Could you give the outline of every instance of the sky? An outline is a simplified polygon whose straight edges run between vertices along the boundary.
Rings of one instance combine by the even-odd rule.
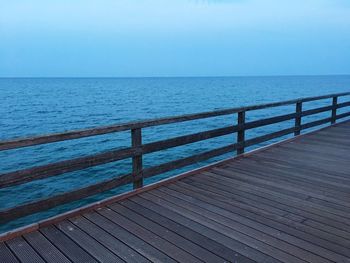
[[[350,0],[171,0],[27,0],[0,0],[0,77],[137,77],[200,76],[301,75],[350,74]]]

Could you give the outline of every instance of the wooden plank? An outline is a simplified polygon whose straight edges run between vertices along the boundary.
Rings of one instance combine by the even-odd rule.
[[[258,201],[260,197],[262,198],[261,202],[255,204],[255,206],[261,203],[265,203],[284,210],[286,215],[286,211],[290,213],[294,211],[298,214],[303,218],[307,217],[304,211],[308,213],[311,212],[315,214],[319,217],[326,214],[327,210],[323,206],[316,204],[309,199],[305,200],[297,197],[282,193],[267,191],[262,192],[259,186],[252,185],[251,188],[249,184],[244,184],[238,180],[222,180],[222,182],[215,183],[215,176],[211,177],[210,178],[210,174],[204,174],[200,177],[196,178],[190,181],[192,185],[197,186],[202,184],[207,185],[220,189],[220,191],[225,191],[232,192],[227,185],[228,183],[234,187],[236,187],[239,189],[234,190],[234,193],[240,196],[248,196],[254,200]],[[331,212],[336,212],[340,212],[339,210],[335,210]],[[332,213],[327,216],[332,218]],[[257,191],[255,194],[254,190]]]
[[[336,96],[335,95],[332,99],[332,109],[331,120],[332,118],[331,122],[333,125],[336,121],[337,111],[338,97]]]
[[[134,140],[133,147],[86,157],[69,160],[9,173],[0,176],[0,187],[8,186],[44,178],[101,164],[133,156],[133,166],[135,170],[133,174],[137,176],[137,181],[135,187],[141,186],[142,170],[142,153],[148,153],[182,145],[205,139],[224,135],[239,130],[238,138],[240,141],[236,144],[231,145],[190,157],[163,164],[156,167],[152,167],[145,170],[146,177],[189,165],[230,151],[229,149],[238,149],[239,154],[246,147],[273,139],[288,134],[292,132],[293,128],[286,129],[276,132],[258,137],[242,142],[242,129],[247,129],[293,118],[301,113],[301,107],[298,113],[283,115],[247,123],[239,123],[238,126],[232,126],[178,137],[162,141],[151,143],[141,146],[141,128],[133,129],[134,138],[138,134],[137,142]],[[29,214],[28,211],[37,212],[34,208],[38,208],[42,203],[46,209],[53,207],[56,204],[61,204],[73,201],[77,199],[79,193],[85,193],[80,198],[86,197],[88,191],[94,188],[96,194],[103,191],[97,189],[102,185],[113,185],[108,182],[101,182],[103,183],[84,189],[80,189],[76,191],[67,193],[67,198],[62,195],[53,197],[46,200],[42,200],[3,211],[0,214],[7,215],[11,213],[15,216],[9,219],[5,216],[3,220],[8,220]],[[308,123],[301,127],[308,128],[322,123],[327,119],[323,119],[312,123]],[[296,105],[302,105],[299,100]],[[242,110],[240,114],[242,120]]]
[[[66,219],[72,217],[79,215],[83,213],[89,212],[117,201],[122,200],[127,198],[152,189],[168,184],[172,183],[184,177],[190,176],[199,172],[206,170],[224,163],[230,161],[230,159],[225,159],[220,161],[219,161],[182,173],[178,175],[155,182],[138,189],[134,190],[124,193],[99,201],[72,210],[40,221],[36,223],[20,228],[0,234],[0,242],[8,240],[36,230],[40,227],[46,227]],[[256,152],[263,149],[258,149],[253,152]],[[285,143],[284,141],[279,143]],[[253,153],[248,153],[248,155]]]
[[[160,196],[162,195],[157,192],[163,192],[172,196],[171,199],[167,194],[167,200],[172,200],[173,203],[181,202],[181,206],[188,207],[194,212],[198,213],[214,220],[220,223],[252,237],[258,240],[277,248],[282,251],[289,253],[309,262],[330,262],[316,255],[321,250],[317,247],[312,247],[312,248],[316,254],[311,253],[305,250],[300,244],[306,245],[309,243],[303,243],[304,240],[296,239],[292,236],[281,233],[272,228],[269,227],[264,224],[258,224],[255,220],[251,221],[247,218],[243,218],[228,211],[227,208],[230,205],[224,205],[224,210],[216,205],[212,205],[206,202],[199,200],[196,195],[187,196],[170,189],[163,188],[153,192]]]
[[[282,164],[287,163],[287,164],[291,164],[296,166],[299,165],[299,167],[305,169],[309,169],[316,172],[320,172],[326,174],[334,175],[342,177],[346,177],[347,175],[347,167],[343,165],[344,166],[337,164],[333,164],[333,162],[328,162],[324,163],[318,162],[320,163],[314,162],[305,162],[305,158],[304,160],[300,158],[296,155],[284,155],[284,157],[278,155],[270,156],[268,155],[270,154],[262,154],[257,158],[262,160],[265,159],[273,160]],[[256,158],[255,156],[254,159]]]
[[[222,171],[215,170],[217,171],[212,171],[216,174],[237,180],[241,182],[247,183],[258,186],[267,188],[278,193],[284,193],[291,196],[295,196],[305,200],[310,199],[308,198],[313,197],[341,204],[345,203],[342,200],[322,195],[317,193],[317,191],[309,192],[303,189],[294,189],[292,186],[286,185],[280,182],[274,182],[274,180],[265,180],[264,175],[259,176],[255,176],[255,172],[239,171],[230,171],[228,174],[227,171]]]
[[[312,197],[309,200],[310,202],[321,205],[325,207],[330,207],[334,209],[336,209],[342,211],[350,212],[350,211],[349,207],[345,207],[341,205],[335,204],[322,200]]]
[[[328,218],[328,222],[324,221],[327,223],[334,221],[333,215],[331,213],[330,215],[325,212],[321,210],[315,209],[316,205],[309,202],[310,198],[306,198],[300,197],[296,198],[296,196],[291,193],[286,193],[283,191],[279,192],[272,188],[263,186],[263,185],[252,184],[248,181],[249,182],[244,182],[240,179],[232,178],[223,178],[222,180],[227,183],[232,183],[233,185],[237,184],[244,189],[247,187],[251,187],[253,192],[255,188],[259,197],[263,193],[267,194],[266,198],[270,199],[275,197],[277,202],[280,198],[280,203],[285,205],[292,206],[289,208],[292,212],[294,208],[301,209],[298,213],[303,213],[301,215],[302,217],[304,212],[308,214],[303,217],[312,217],[316,220],[326,220],[324,217]],[[337,224],[341,229],[343,224],[338,222]],[[205,175],[211,175],[211,173],[205,173]],[[218,175],[213,175],[214,179]],[[288,202],[288,200],[289,199],[292,201]],[[298,204],[298,202],[301,203],[303,204]],[[305,207],[302,209],[300,208]]]
[[[343,177],[347,177],[348,174],[347,163],[348,162],[336,159],[332,159],[332,161],[325,162],[321,163],[318,159],[322,160],[322,156],[318,156],[308,155],[312,161],[306,161],[302,158],[300,158],[298,154],[288,153],[290,152],[286,151],[280,154],[284,156],[283,157],[276,154],[272,157],[272,152],[267,152],[258,156],[258,158],[264,158],[271,154],[270,158],[274,158],[282,163],[286,162],[290,163],[294,165],[302,165],[302,167],[309,168],[316,171],[321,171],[324,173],[331,174]],[[339,149],[339,153],[343,153],[346,154],[350,150],[344,149]],[[335,145],[331,146],[325,145],[324,147],[334,151]],[[314,145],[318,147],[322,147],[319,143]]]
[[[320,130],[316,133],[324,134],[322,133],[334,133],[339,135],[349,133],[350,126],[349,125],[349,120],[345,120],[341,122],[330,126],[332,128],[327,129],[325,128]]]
[[[285,156],[286,161],[289,155],[284,153],[288,152],[292,153],[296,155],[301,155],[307,158],[312,157],[312,158],[321,162],[326,160],[327,162],[338,163],[341,165],[347,164],[348,160],[347,156],[345,155],[347,151],[345,149],[344,151],[340,150],[336,152],[332,152],[332,148],[325,146],[315,145],[311,144],[305,145],[306,144],[301,145],[291,144],[286,145],[280,148],[276,148],[276,151],[270,151]],[[331,177],[335,179],[344,180],[350,179],[345,175],[341,176],[339,173],[331,174],[327,174],[319,172],[320,176]],[[285,166],[295,167],[299,169],[303,169],[305,167],[298,167],[297,164],[290,164]],[[275,162],[276,166],[284,166],[284,163]],[[255,157],[254,160],[258,160]],[[314,173],[318,173],[315,170]],[[264,162],[266,161],[261,161]]]
[[[192,183],[186,184],[179,182],[168,187],[170,189],[176,190],[171,194],[174,196],[188,201],[200,206],[208,209],[210,203],[211,205],[225,210],[219,213],[223,215],[227,214],[229,219],[234,219],[265,232],[269,233],[290,243],[331,260],[339,261],[344,260],[345,257],[334,252],[332,250],[341,252],[349,255],[350,251],[344,247],[330,244],[323,239],[318,238],[317,236],[311,235],[297,229],[292,229],[293,224],[290,224],[285,218],[278,216],[274,218],[262,208],[253,208],[252,206],[242,203],[238,200],[230,198],[228,194],[226,196],[221,190],[219,191],[213,192],[207,188],[199,188]],[[192,192],[196,192],[196,196],[193,196]],[[225,211],[231,211],[228,215]],[[189,177],[186,181],[190,179]]]
[[[324,256],[328,256],[330,251],[323,250],[316,246],[311,245],[310,243],[303,240],[287,234],[279,232],[279,231],[267,225],[256,222],[256,220],[251,220],[238,214],[233,213],[227,209],[231,205],[220,202],[216,202],[212,204],[197,198],[197,196],[191,195],[185,195],[175,189],[182,189],[176,185],[173,185],[168,188],[161,188],[155,192],[163,192],[169,195],[171,195],[174,202],[179,202],[175,199],[181,199],[181,203],[186,203],[191,209],[191,211],[196,211],[201,214],[215,219],[216,221],[238,230],[268,244],[275,246],[279,249],[308,261],[313,262],[328,262],[332,259],[327,260],[317,255],[322,252]],[[333,257],[334,258],[344,260],[346,257],[338,257]],[[218,204],[222,207],[216,205]]]
[[[189,253],[204,262],[223,262],[223,258],[219,257],[185,238],[170,230],[157,224],[154,222],[135,212],[120,204],[115,203],[109,206],[110,208],[143,227],[144,228],[163,238],[173,244],[177,246],[181,249]]]
[[[338,103],[337,105],[337,109],[350,106],[350,101],[346,101],[348,102]]]
[[[0,243],[0,262],[15,263],[19,263],[18,259],[15,256],[9,249],[5,244],[6,243],[2,243],[4,242]]]
[[[143,174],[144,178],[150,177],[154,175],[160,174],[168,171],[173,170],[180,168],[199,162],[221,155],[225,154],[229,152],[233,152],[236,148],[236,144],[232,144],[227,146],[226,146],[216,149],[208,151],[188,157],[169,162],[156,166],[144,169]]]
[[[299,202],[304,202],[303,200],[291,199],[290,203],[288,203],[288,198],[282,195],[274,196],[273,193],[266,193],[261,190],[262,189],[250,188],[244,185],[240,186],[243,190],[241,191],[236,190],[237,195],[233,196],[231,191],[223,184],[216,184],[207,178],[198,181],[201,183],[186,180],[184,182],[195,188],[191,188],[187,190],[196,190],[202,193],[210,191],[221,196],[220,201],[227,201],[227,197],[231,204],[239,207],[243,206],[240,203],[244,204],[244,206],[248,206],[252,211],[257,208],[260,210],[263,209],[264,211],[275,215],[275,218],[283,217],[290,218],[295,222],[299,222],[305,225],[305,221],[310,217],[316,220],[311,222],[325,221],[322,217],[322,215],[312,214],[309,211],[313,210],[309,207],[299,207],[294,203]],[[285,214],[281,215],[263,207],[267,205],[268,206],[280,208],[285,210]],[[340,239],[338,238],[333,239],[339,240],[339,244],[350,247],[350,242],[346,240],[346,236]],[[241,198],[242,195],[250,198],[256,202],[256,205],[252,205],[246,198]],[[330,233],[334,235],[339,233],[339,229],[334,228]],[[326,224],[324,227],[319,229],[325,232],[330,226]],[[181,184],[184,189],[189,187]],[[204,180],[210,181],[207,184]],[[236,185],[230,182],[234,186]],[[261,201],[258,201],[260,197]],[[282,200],[278,202],[280,198]]]
[[[227,109],[201,113],[191,114],[173,117],[168,117],[143,121],[126,123],[95,128],[91,128],[79,130],[34,137],[16,139],[0,142],[0,151],[5,150],[42,144],[81,138],[98,135],[134,129],[168,124],[187,121],[188,121],[231,114],[241,111],[248,111],[268,108],[281,106],[294,104],[298,102],[306,102],[330,98],[335,96],[340,97],[350,95],[349,91],[344,93],[332,94],[322,96],[303,98],[296,99],[280,102],[270,103]]]
[[[343,147],[346,149],[350,146],[349,142],[346,137],[349,133],[342,132],[342,137],[339,133],[333,132],[332,133],[328,133],[328,136],[323,135],[321,134],[308,137],[307,140],[319,142],[321,146],[322,145],[325,143],[331,144]],[[306,139],[305,137],[304,139],[299,142],[298,143],[302,145]]]
[[[209,112],[190,114],[180,116],[168,117],[156,119],[147,120],[138,122],[132,122],[101,127],[97,127],[88,129],[79,130],[62,133],[51,134],[26,138],[22,138],[5,141],[0,142],[0,151],[32,146],[42,144],[57,142],[62,141],[82,138],[111,133],[143,128],[162,125],[189,121],[206,118],[215,117],[237,113],[241,108],[234,108],[230,109],[227,109]]]
[[[93,238],[68,221],[62,221],[56,225],[57,227],[75,242],[92,256],[96,259],[101,262],[109,262],[111,263],[124,262],[123,260],[109,250],[103,246]]]
[[[126,262],[136,262],[134,263],[143,262],[151,262],[139,254],[137,252],[126,245],[121,241],[114,237],[104,230],[91,222],[85,218],[81,216],[70,219],[70,221],[86,233],[97,240],[100,243]]]
[[[222,195],[229,197],[232,202],[236,202],[238,201],[251,206],[259,208],[276,215],[283,216],[286,214],[286,211],[282,208],[278,206],[273,206],[268,202],[263,202],[266,200],[260,200],[261,196],[255,195],[250,195],[244,191],[240,191],[239,186],[240,185],[230,182],[234,188],[232,191],[228,191],[229,186],[227,186],[227,182],[225,181],[221,184],[215,184],[213,179],[205,174],[200,175],[202,176],[196,176],[196,178],[189,178],[185,180],[181,180],[180,184],[186,187],[183,183],[188,183],[194,187],[213,192],[216,192],[217,189],[220,189],[217,191],[222,191]],[[234,189],[237,187],[239,189]]]
[[[132,200],[163,215],[181,224],[186,226],[199,233],[206,236],[232,250],[232,252],[236,254],[236,256],[231,258],[238,260],[243,257],[244,262],[248,262],[247,258],[255,262],[281,262],[238,241],[227,236],[223,233],[217,231],[214,226],[213,228],[207,227],[205,223],[203,224],[197,220],[192,218],[187,217],[184,213],[175,210],[168,206],[166,201],[151,195],[146,195],[142,195],[137,197],[133,197]]]
[[[320,125],[325,124],[331,121],[331,117],[327,118],[325,118],[320,120],[314,121],[301,125],[301,130],[303,130],[315,127],[315,126],[319,126]]]
[[[76,190],[75,190],[51,197],[43,199],[26,204],[4,210],[0,211],[0,223],[2,223],[18,218],[31,214],[45,210],[63,204],[71,202],[109,190],[121,185],[124,185],[132,182],[132,175],[128,174],[111,179],[89,186]]]
[[[319,113],[325,112],[328,111],[332,111],[332,110],[334,107],[333,105],[329,106],[326,106],[312,109],[308,110],[302,111],[301,115],[302,117],[307,116],[313,115]],[[335,107],[337,109],[338,109],[350,106],[350,102],[348,101],[349,102],[338,103]]]
[[[326,138],[324,137],[319,137],[315,138],[309,139],[307,143],[301,142],[299,144],[300,147],[311,148],[318,150],[317,148],[321,148],[325,151],[329,151],[329,153],[334,155],[338,155],[338,157],[333,158],[332,161],[334,162],[348,160],[347,157],[346,153],[349,152],[350,146],[350,145],[347,141],[343,140],[335,140],[332,142]]]
[[[128,158],[133,157],[133,167],[136,163],[136,159],[138,165],[142,164],[142,154],[145,154],[183,145],[208,139],[233,133],[238,129],[234,126],[228,126],[230,127],[221,128],[173,138],[146,144],[141,146],[141,129],[136,129],[132,131],[132,147],[103,153],[49,164],[21,170],[0,175],[0,188],[16,185],[35,180],[51,177],[70,172],[108,163]]]
[[[228,210],[256,221],[263,224],[267,224],[282,231],[304,239],[311,243],[316,244],[324,248],[332,250],[348,256],[350,255],[350,242],[345,239],[323,231],[304,225],[302,221],[289,218],[290,213],[287,213],[283,216],[276,215],[259,207],[259,202],[255,207],[244,203],[236,199],[228,198],[222,190],[214,192],[208,192],[207,188],[201,188],[192,182],[185,184],[179,182],[177,184],[181,185],[181,189],[176,190],[189,195],[193,192],[200,194],[200,198],[205,200],[206,202],[218,205],[219,207],[223,206],[213,200],[229,203],[230,208],[226,207]],[[256,194],[262,198],[270,198],[265,194],[261,194],[264,189],[249,188],[242,184],[242,191],[253,193],[253,195],[256,190]],[[187,178],[185,182],[186,183],[191,178]],[[225,183],[229,185],[230,181]]]
[[[153,262],[171,262],[177,262],[171,258],[167,255],[158,250],[138,237],[129,232],[117,224],[116,224],[110,220],[98,213],[88,213],[83,216],[106,231],[116,238],[117,238],[146,258]]]
[[[91,128],[80,130],[72,131],[61,133],[51,134],[40,136],[31,137],[14,139],[0,142],[0,151],[32,146],[37,145],[56,142],[77,139],[94,136],[117,132],[126,131],[130,130],[175,123],[181,122],[185,122],[199,119],[215,117],[237,113],[241,108],[233,108],[231,109],[227,109],[215,111],[178,116],[161,118],[142,121],[136,122],[132,122],[100,127]]]
[[[246,127],[245,122],[245,111],[240,111],[242,112],[238,112],[238,125],[242,127],[237,133],[237,145],[239,145],[237,148],[237,155],[243,154],[244,152],[245,131]]]
[[[134,197],[132,201],[136,204],[143,207],[151,210],[152,214],[156,213],[180,225],[180,229],[185,228],[185,231],[187,231],[187,227],[191,232],[186,232],[187,233],[191,234],[191,237],[196,236],[204,236],[209,239],[210,245],[205,245],[206,249],[214,251],[224,257],[230,261],[235,260],[238,262],[254,262],[246,257],[255,258],[255,255],[259,256],[260,254],[254,251],[250,251],[249,247],[245,246],[239,242],[230,239],[225,236],[206,227],[171,210],[165,206],[160,206],[162,204],[154,203],[146,197]],[[248,252],[247,257],[241,255],[236,251],[240,251],[240,250]]]
[[[273,191],[283,193],[287,193],[292,196],[295,194],[301,194],[305,196],[304,199],[308,199],[308,196],[313,196],[322,199],[327,200],[331,199],[318,194],[312,193],[302,189],[298,189],[295,187],[284,184],[279,182],[269,181],[262,177],[255,177],[254,173],[248,172],[238,172],[231,170],[229,171],[221,169],[213,171],[214,173],[241,181],[246,183],[251,184],[269,189]],[[347,229],[346,226],[349,223],[346,218],[341,217],[336,215],[332,215],[332,216],[329,220],[333,220],[336,225],[341,229]],[[327,223],[331,223],[329,222],[327,221]]]
[[[158,195],[156,189],[150,193],[144,193],[143,196],[153,196],[162,199],[162,202],[166,203],[167,207],[168,207],[178,212],[191,219],[199,222],[210,228],[214,229],[219,232],[231,238],[255,249],[256,250],[261,252],[283,262],[306,262],[302,260],[291,256],[286,253],[267,244],[238,231],[223,224],[218,223],[215,219],[204,216],[199,213],[194,212],[189,208],[184,208],[181,202],[177,203],[171,202],[168,200],[169,196],[162,195]]]
[[[313,171],[317,172],[317,169],[319,173],[326,176],[332,176],[344,180],[348,179],[346,175],[348,158],[342,154],[347,152],[339,150],[340,156],[330,151],[328,151],[332,149],[328,147],[323,147],[324,151],[319,150],[320,148],[318,144],[314,147],[304,147],[304,149],[299,149],[302,148],[297,146],[295,147],[291,146],[287,151],[286,148],[280,149],[276,148],[275,150],[264,153],[264,155],[258,156],[251,158],[251,160],[264,162],[266,162],[262,160],[268,158],[273,159],[278,156],[282,161],[285,160],[289,162],[293,166],[300,165],[299,169],[304,169],[310,167],[315,167]],[[338,171],[334,173],[327,173],[326,171],[330,169],[334,169],[334,167],[339,167]],[[278,162],[274,162],[280,166],[284,166]],[[318,167],[319,169],[316,168],[315,164],[319,163]],[[307,158],[308,162],[303,161],[303,159]],[[304,166],[303,163],[307,163]],[[322,173],[320,171],[324,171]]]
[[[133,185],[134,190],[143,186],[143,175],[142,168],[143,170],[142,154],[139,154],[132,157],[132,165]],[[142,134],[141,129],[132,129],[131,132],[132,147],[141,147],[142,143]]]
[[[316,172],[311,171],[310,173],[306,173],[305,169],[300,168],[296,168],[287,165],[283,166],[276,164],[276,162],[261,160],[257,161],[252,159],[250,162],[246,162],[229,165],[232,169],[241,169],[239,168],[248,169],[253,169],[258,170],[259,174],[276,176],[280,179],[284,178],[288,181],[292,181],[298,183],[305,184],[312,184],[319,189],[323,189],[337,191],[345,194],[349,193],[350,187],[343,183],[350,183],[350,181],[341,181],[343,180],[336,181],[337,177],[322,176],[322,173]],[[266,172],[261,170],[261,164],[270,165],[266,168]],[[249,167],[246,166],[249,165]]]
[[[172,214],[164,209],[162,209],[163,214],[166,214],[170,217],[166,217],[158,213],[150,207],[141,205],[141,203],[129,200],[121,201],[121,204],[149,219],[158,224],[168,229],[201,246],[212,253],[222,258],[227,261],[237,258],[237,262],[249,262],[250,260],[241,256],[238,259],[238,254],[226,247],[204,235],[204,233],[197,232],[193,230],[188,226],[175,221],[176,215]],[[157,206],[154,204],[153,208]],[[191,225],[195,224],[193,222]]]
[[[331,131],[320,131],[316,136],[315,134],[315,138],[319,138],[331,140],[331,138],[333,138],[337,140],[341,140],[345,142],[348,142],[346,141],[350,133],[346,131],[342,130],[338,131],[339,130],[333,130]],[[314,136],[310,136],[311,138]],[[336,128],[335,126],[334,128]]]
[[[107,218],[145,241],[155,247],[175,260],[181,262],[200,262],[199,259],[184,251],[180,249],[176,246],[159,236],[146,229],[126,218],[120,214],[110,209],[102,208],[98,212]]]
[[[35,180],[56,176],[61,174],[75,171],[120,160],[132,157],[137,153],[137,148],[126,148],[94,155],[68,160],[58,162],[36,167],[31,168],[8,173],[0,175],[0,188],[16,185]]]
[[[302,102],[298,102],[297,104],[296,102],[296,110],[295,123],[295,127],[294,136],[300,135],[301,126],[302,108]]]
[[[242,144],[246,147],[252,146],[263,142],[269,141],[273,139],[293,133],[295,129],[293,126],[292,128],[288,128],[275,132],[260,136],[247,140]]]
[[[350,124],[347,123],[323,130],[323,134],[313,133],[291,141],[281,146],[270,147],[252,154],[245,155],[214,166],[207,171],[200,170],[192,173],[193,177],[185,177],[180,181],[123,201],[119,204],[109,203],[109,207],[100,209],[96,212],[57,223],[67,225],[59,231],[50,238],[51,229],[47,234],[42,230],[24,235],[23,241],[27,246],[22,256],[31,253],[44,261],[60,261],[59,256],[68,261],[81,262],[69,244],[78,248],[78,253],[89,256],[93,261],[111,261],[114,256],[121,262],[126,261],[143,262],[201,261],[211,262],[230,261],[232,254],[240,262],[256,261],[261,262],[347,262],[350,257],[350,206],[347,201],[350,197],[350,186],[349,167],[346,156],[350,151],[349,139],[343,134],[350,133]],[[52,252],[48,255],[41,255],[47,245]],[[15,252],[8,242],[5,246],[11,253]],[[68,240],[68,245],[64,244],[62,236]]]
[[[320,229],[321,230],[326,231],[332,234],[335,234],[346,239],[350,238],[349,237],[348,226],[342,222],[344,221],[348,221],[345,219],[341,219],[341,217],[334,215],[328,215],[324,212],[322,217],[316,214],[306,211],[301,211],[292,207],[290,208],[291,212],[295,213],[301,216],[304,214],[307,217],[302,220],[303,224],[311,225],[315,225],[317,224],[318,226],[322,225],[322,227],[315,227]],[[319,211],[318,214],[322,213],[322,211]]]
[[[331,132],[326,133],[320,133],[311,137],[311,139],[319,139],[324,141],[337,143],[338,142],[344,143],[345,145],[349,145],[348,137],[350,133],[343,132],[339,133],[335,132]]]
[[[297,154],[291,155],[288,156],[288,152],[283,152],[284,158],[279,158],[278,161],[280,164],[287,163],[294,165],[299,165],[301,164],[303,168],[310,169],[316,171],[322,171],[323,173],[341,177],[347,177],[346,169],[342,169],[342,167],[337,167],[340,169],[333,169],[332,173],[327,173],[327,171],[324,171],[324,168],[329,167],[334,167],[333,162],[337,162],[338,159],[333,159],[332,162],[324,163],[319,163],[319,164],[311,162],[307,162],[299,159]],[[304,146],[309,148],[311,147],[315,149],[322,147],[324,150],[332,152],[334,151],[334,146],[326,145],[321,145],[318,143],[312,143],[310,140],[307,144],[307,146],[305,142]],[[344,149],[338,149],[336,154],[340,154],[345,157],[348,151],[348,150]],[[260,155],[259,154],[259,158],[265,158],[264,156]],[[276,154],[276,160],[278,156]],[[339,160],[341,162],[343,158]]]
[[[309,110],[305,110],[301,112],[301,117],[303,117],[313,115],[319,113],[325,112],[327,111],[331,111],[333,107],[334,106],[323,106],[325,107],[314,108]]]
[[[45,262],[33,248],[21,237],[18,237],[13,239],[6,242],[7,245],[21,262],[36,263],[45,263]]]
[[[40,232],[36,231],[31,233],[24,235],[24,237],[29,244],[35,249],[46,262],[50,262],[65,263],[71,262],[68,258],[45,238]]]
[[[348,117],[350,116],[350,112],[346,112],[346,113],[339,114],[336,116],[336,120]]]
[[[300,147],[300,145],[292,144],[285,144],[287,145],[280,146],[279,149],[283,149],[286,151],[293,151],[302,153],[315,154],[313,155],[318,154],[322,156],[325,156],[332,160],[341,161],[347,161],[348,159],[347,157],[343,155],[341,151],[340,152],[336,151],[337,152],[330,151],[327,148],[318,146],[308,145],[303,144],[303,147]],[[328,176],[333,176],[331,175],[325,175]]]
[[[297,116],[296,113],[292,113],[290,114],[280,115],[278,116],[267,118],[259,120],[248,122],[247,122],[243,124],[242,125],[245,130],[261,127],[269,125],[274,124],[285,121],[294,119]]]
[[[196,133],[188,135],[180,136],[173,138],[154,142],[142,145],[141,153],[144,154],[150,153],[167,149],[180,146],[213,138],[231,134],[239,130],[238,126],[227,126],[229,127],[219,128],[215,129]]]
[[[259,201],[260,196],[250,195],[244,192],[236,190],[231,192],[222,185],[220,184],[214,184],[210,179],[206,178],[205,179],[201,178],[190,179],[181,181],[181,185],[183,183],[187,183],[195,187],[204,191],[213,192],[222,192],[221,195],[227,197],[235,203],[237,202],[241,202],[247,205],[258,208],[263,209],[267,212],[277,215],[281,216],[285,216],[287,212],[283,208],[282,206],[279,207],[278,205],[272,206],[270,202],[268,202],[264,199]]]
[[[280,166],[275,168],[271,167],[266,167],[265,171],[261,170],[261,165],[254,162],[245,162],[243,163],[237,163],[233,165],[227,165],[228,170],[237,170],[244,173],[247,172],[254,173],[254,176],[262,178],[276,182],[288,183],[288,185],[296,185],[296,187],[307,190],[310,186],[316,194],[317,193],[322,194],[322,191],[327,191],[329,195],[336,198],[340,196],[343,198],[350,198],[350,189],[345,187],[340,187],[329,185],[326,183],[324,183],[320,180],[313,180],[313,178],[308,177],[304,177],[302,173],[298,173],[291,171],[282,170]]]
[[[320,139],[317,140],[311,139],[306,142],[302,142],[297,145],[299,148],[312,149],[315,151],[325,152],[324,156],[325,154],[327,157],[327,151],[330,153],[329,158],[331,158],[333,154],[336,157],[332,158],[332,162],[334,162],[343,161],[343,162],[348,160],[347,155],[349,151],[350,146],[349,148],[345,143],[338,143],[340,144],[335,143],[331,143],[328,141]]]
[[[80,263],[95,263],[98,261],[95,259],[78,245],[72,240],[62,232],[55,227],[53,226],[48,226],[50,227],[45,227],[40,229],[40,232],[53,244],[73,262]]]

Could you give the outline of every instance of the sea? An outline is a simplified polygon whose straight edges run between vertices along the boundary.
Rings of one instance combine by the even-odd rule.
[[[350,75],[332,76],[222,77],[129,78],[0,78],[0,141],[94,127],[123,123],[133,121],[172,116],[287,100],[291,99],[350,91]],[[130,146],[131,142],[130,132],[126,131],[68,141],[40,145],[12,150],[0,151],[0,175],[9,172],[73,158],[85,156]],[[131,159],[112,163],[11,187],[0,189],[0,210],[28,203],[86,186],[131,172]],[[202,131],[223,127],[237,123],[237,114],[147,128],[143,129],[143,142],[147,143]],[[236,135],[233,134],[145,155],[144,160],[144,167],[150,167],[227,145],[236,141]],[[114,195],[131,190],[131,186],[127,185],[100,194],[0,225],[0,232],[8,231]],[[247,112],[247,121],[271,117],[296,111],[294,105]],[[147,179],[145,185],[194,168],[236,155],[234,152]],[[286,121],[281,123],[250,130],[246,134],[247,139],[294,126],[294,121]],[[325,105],[330,105],[331,99],[303,104],[303,110]],[[304,118],[303,123],[323,118],[329,117],[331,113],[327,112]],[[247,151],[290,137],[290,135],[251,147]],[[349,97],[339,100],[350,101]]]

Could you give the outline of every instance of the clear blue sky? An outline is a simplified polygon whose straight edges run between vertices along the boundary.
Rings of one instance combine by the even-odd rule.
[[[350,0],[344,0],[159,0],[26,0],[0,0],[0,77],[95,77],[102,76],[121,77],[144,76],[210,76],[342,74],[350,74]]]

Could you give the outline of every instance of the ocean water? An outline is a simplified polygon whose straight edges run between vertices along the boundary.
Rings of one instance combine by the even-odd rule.
[[[0,140],[31,136],[104,125],[109,125],[131,121],[162,117],[285,100],[303,97],[350,91],[350,76],[295,76],[293,77],[231,77],[185,78],[90,78],[0,79]],[[75,140],[0,152],[0,174],[63,160],[130,146],[130,132],[121,132]],[[11,187],[0,189],[0,210],[19,205],[105,180],[131,171],[131,159],[121,161]],[[144,143],[231,125],[237,122],[237,116],[233,114],[225,116],[148,128],[143,130],[143,139]],[[235,135],[228,135],[159,152],[145,155],[144,166],[148,167],[223,146],[236,141]],[[73,208],[129,190],[131,186],[124,186],[105,193],[20,219],[0,226],[0,233],[68,210]],[[255,111],[246,113],[248,121],[295,111],[294,105],[275,108]],[[247,131],[247,139],[293,126],[294,120]],[[174,171],[147,179],[147,184],[193,168],[235,155],[231,153],[216,158]],[[323,105],[330,105],[331,99],[303,104],[304,109],[312,108]],[[330,116],[328,112],[304,118],[303,123]],[[273,140],[250,148],[251,149],[277,141]],[[341,101],[349,101],[350,97],[344,97]],[[345,108],[340,111],[350,111]]]

